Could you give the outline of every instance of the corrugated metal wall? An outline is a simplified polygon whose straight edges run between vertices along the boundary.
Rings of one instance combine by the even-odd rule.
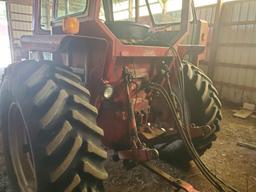
[[[217,48],[217,54],[216,61],[214,64],[214,74],[213,79],[217,88],[219,91],[222,99],[241,104],[241,103],[246,102],[256,103],[256,10],[256,0],[238,0],[224,3],[221,15],[221,24],[219,34],[219,39],[216,39],[218,45]],[[199,19],[207,20],[210,25],[210,35],[212,32],[217,4],[195,8]],[[205,71],[207,71],[208,65],[201,65],[200,67]],[[211,43],[212,39],[210,39],[209,46],[211,49]]]
[[[32,0],[21,0],[23,1],[17,0],[8,0],[7,3],[8,20],[9,24],[10,38],[12,53],[12,60],[14,61],[18,61],[20,57],[19,52],[20,54],[20,37],[24,35],[31,35],[32,33]]]
[[[240,1],[224,3],[221,18],[221,23],[218,42],[217,55],[214,71],[214,80],[220,93],[222,98],[237,103],[247,102],[256,103],[256,10],[256,0],[242,0]]]

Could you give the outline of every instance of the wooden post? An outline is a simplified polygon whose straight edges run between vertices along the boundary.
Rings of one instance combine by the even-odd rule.
[[[7,1],[5,2],[6,6],[5,4],[6,8],[6,17],[8,24],[8,28],[9,42],[11,55],[11,59],[12,63],[16,62],[14,50],[13,43],[14,41],[13,36],[14,38],[13,33],[11,18],[11,10],[10,8],[11,6],[9,1]]]
[[[138,22],[139,18],[139,0],[135,0],[135,12],[136,22]]]
[[[219,40],[219,36],[221,25],[221,17],[223,5],[223,0],[218,0],[215,17],[213,29],[213,33],[212,38],[210,50],[210,57],[209,62],[208,75],[213,79],[214,74],[214,70],[216,63],[217,52]]]
[[[129,1],[129,19],[132,19],[133,15],[133,0],[129,0],[128,3]]]

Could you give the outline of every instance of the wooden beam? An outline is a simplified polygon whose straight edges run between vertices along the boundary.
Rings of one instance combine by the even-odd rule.
[[[20,38],[13,38],[13,41],[20,41]]]
[[[242,142],[237,142],[237,145],[241,147],[244,147],[248,149],[256,151],[256,145],[251,144]]]
[[[215,16],[213,29],[212,42],[210,49],[211,50],[210,55],[209,63],[208,74],[212,79],[214,75],[214,66],[215,68],[218,46],[219,36],[221,24],[221,19],[223,4],[223,0],[218,0]]]
[[[8,0],[7,2],[11,4],[15,4],[26,5],[32,5],[32,0]]]
[[[256,24],[256,21],[254,20],[250,20],[252,21],[243,21],[229,22],[225,22],[221,24],[224,26],[232,26],[237,25],[235,26],[240,25],[251,25]]]
[[[12,29],[14,33],[14,31],[21,32],[32,32],[30,33],[34,32],[32,30],[22,29],[13,29],[15,28]]]
[[[214,84],[219,85],[223,87],[223,86],[225,87],[234,88],[238,89],[252,92],[256,92],[256,87],[252,87],[240,85],[235,84],[231,83],[224,82],[218,81],[214,81]]]
[[[13,19],[10,21],[15,22],[26,23],[30,23],[30,25],[32,21],[24,20],[17,19]]]
[[[132,0],[128,0],[129,4],[129,9],[128,7],[129,11],[129,18],[130,20],[133,16],[133,1]]]
[[[217,65],[215,66],[227,67],[234,68],[249,69],[256,70],[256,65],[241,64],[227,63],[223,62],[219,62],[215,64]]]
[[[13,40],[13,36],[12,25],[8,24],[8,30],[10,45],[11,53],[11,57],[12,63],[15,62],[14,54],[13,43],[12,44]],[[10,1],[6,2],[6,6],[7,20],[9,24],[11,21],[11,15],[10,10],[11,12],[11,7],[9,2]]]
[[[139,0],[135,0],[135,14],[136,22],[138,22],[139,18]]]
[[[13,11],[11,11],[10,14],[16,14],[21,15],[32,16],[32,13],[25,13]]]
[[[235,42],[229,42],[225,43],[221,43],[217,46],[228,47],[256,47],[256,43],[249,43]]]

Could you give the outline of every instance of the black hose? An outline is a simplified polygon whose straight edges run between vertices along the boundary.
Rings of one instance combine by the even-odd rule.
[[[194,154],[196,158],[205,169],[208,170],[209,174],[220,183],[222,184],[230,190],[236,192],[237,192],[237,189],[233,188],[232,186],[227,184],[222,180],[213,174],[212,173],[201,160],[200,157],[195,149],[191,139],[191,135],[189,133],[189,128],[186,124],[185,117],[183,117],[183,122],[188,131],[186,132],[188,133],[183,136],[189,135],[190,141],[194,150],[192,151],[194,151],[193,156]],[[178,61],[178,63],[180,67],[180,74],[178,80],[179,78],[181,83],[182,97],[182,105],[180,104],[183,110],[183,116],[185,113],[185,89],[184,74],[183,65],[180,57],[176,49],[172,47],[170,47],[170,48],[176,57]],[[181,125],[180,129],[183,130]],[[168,78],[168,76],[165,77]]]
[[[181,107],[185,105],[182,105],[177,101],[182,109],[183,112],[181,117],[179,118],[178,119],[178,114],[176,112],[177,110],[174,105],[174,101],[173,97],[169,96],[173,94],[168,94],[168,92],[158,84],[154,83],[150,83],[149,85],[151,88],[156,90],[160,92],[166,101],[170,110],[172,114],[174,114],[175,123],[177,124],[179,133],[182,139],[192,158],[200,170],[203,174],[214,187],[219,191],[223,192],[227,191],[223,188],[228,188],[230,191],[237,192],[237,190],[225,183],[220,179],[211,173],[210,171],[201,160],[191,140],[191,138],[189,132],[185,132],[183,128],[185,124],[186,126],[184,115],[185,107]],[[171,90],[171,87],[168,88]]]
[[[168,105],[170,110],[171,110],[171,113],[173,113],[175,118],[174,117],[175,123],[179,126],[177,127],[182,127],[182,122],[181,120],[177,118],[177,113],[175,116],[176,110],[173,105],[171,101],[171,100],[168,95],[164,89],[158,85],[154,84],[156,85],[151,84],[151,88],[156,90],[158,91],[162,94]],[[188,148],[192,148],[193,147],[188,145],[190,145],[186,138],[188,137],[184,137],[184,130],[181,132],[179,128],[180,137],[181,136],[183,141],[184,141],[186,147]],[[215,187],[215,188],[220,189],[210,177],[208,177],[208,174],[204,173],[206,172],[202,170],[202,172],[206,177]],[[188,150],[191,154],[192,158],[195,159],[193,156],[192,151],[193,150]],[[195,162],[199,168],[200,165],[196,162]],[[218,191],[222,191],[224,190],[220,190]],[[190,147],[187,147],[188,146]]]
[[[185,146],[190,154],[193,160],[202,173],[207,179],[218,191],[222,192],[226,192],[225,188],[233,192],[238,192],[238,190],[227,184],[211,172],[201,160],[193,144],[190,132],[189,126],[187,125],[185,113],[185,90],[184,73],[182,61],[178,53],[175,48],[169,47],[166,53],[166,56],[171,49],[173,56],[177,59],[178,69],[178,74],[175,73],[175,77],[177,80],[177,84],[182,93],[181,98],[182,103],[181,103],[172,89],[170,81],[170,75],[169,77],[170,70],[165,72],[168,88],[169,93],[160,85],[156,83],[150,82],[149,87],[161,93],[167,103],[168,106],[171,113],[174,117],[174,120],[178,128],[180,136],[183,141]],[[174,107],[175,99],[179,106],[181,110],[181,115],[177,114],[178,108]],[[186,133],[183,128],[184,127],[186,128]]]
[[[190,139],[187,138],[187,134],[184,132],[181,120],[177,118],[177,115],[175,119],[176,120],[176,124],[177,124],[179,128],[179,132],[184,142],[186,147],[187,147],[189,152],[190,152],[192,157],[197,165],[201,171],[206,177],[215,187],[217,189],[220,191],[225,191],[221,185],[216,181],[212,174],[205,165],[201,161],[193,145],[190,140]],[[176,109],[174,108],[173,103],[165,90],[159,86],[155,87],[157,85],[153,85],[151,88],[155,89],[161,93],[164,97],[167,102],[170,109],[172,113],[175,113]],[[231,191],[235,191],[237,190],[233,190]]]

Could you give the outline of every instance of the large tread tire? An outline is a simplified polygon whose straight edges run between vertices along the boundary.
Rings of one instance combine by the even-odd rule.
[[[190,110],[191,110],[190,114],[191,122],[199,126],[207,125],[211,125],[213,129],[211,133],[207,137],[200,139],[194,140],[194,144],[200,155],[202,155],[207,149],[211,147],[212,141],[216,140],[216,134],[220,129],[220,123],[222,119],[222,115],[221,111],[222,105],[219,96],[218,92],[214,86],[210,78],[205,75],[201,70],[192,64],[187,63],[184,65],[185,79],[186,84],[187,82],[186,97],[188,100]]]
[[[3,132],[5,154],[11,180],[17,191],[21,191],[12,165],[8,137],[8,111],[11,103],[15,102],[20,106],[30,134],[35,162],[36,175],[37,179],[37,192],[73,192],[82,192],[86,191],[100,192],[104,191],[103,186],[103,180],[107,179],[108,175],[103,165],[104,160],[107,158],[107,153],[100,143],[103,136],[103,130],[96,125],[97,109],[89,103],[90,93],[82,84],[81,78],[63,66],[58,66],[50,62],[45,62],[25,61],[21,63],[11,65],[6,69],[1,86],[1,95],[0,99],[1,109],[0,119]]]
[[[200,69],[193,65],[189,63],[184,63],[183,68],[184,73],[185,95],[188,106],[190,118],[189,122],[198,126],[209,125],[213,126],[212,132],[206,137],[198,139],[193,140],[193,143],[199,154],[199,155],[203,155],[205,151],[211,147],[214,140],[216,140],[216,132],[220,130],[220,123],[222,119],[221,109],[222,105],[219,98],[218,93],[211,80],[208,76],[203,73]],[[182,141],[178,140],[171,144],[161,148],[160,153],[160,158],[166,161],[173,163],[178,163],[183,164],[191,160],[191,158],[186,150]]]

